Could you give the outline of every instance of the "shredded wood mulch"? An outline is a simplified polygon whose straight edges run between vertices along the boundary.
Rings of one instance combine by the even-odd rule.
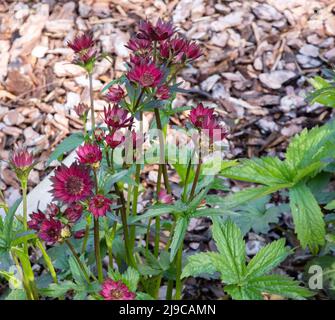
[[[185,69],[180,77],[184,80],[184,88],[191,89],[188,95],[177,95],[175,107],[200,102],[214,107],[230,129],[228,158],[247,157],[266,155],[282,155],[291,137],[302,130],[326,122],[332,115],[332,110],[308,103],[305,98],[311,88],[307,79],[335,63],[335,4],[333,0],[291,0],[237,1],[185,0],[177,1],[143,0],[109,0],[65,1],[44,0],[40,1],[1,1],[0,7],[0,151],[2,160],[7,160],[13,145],[22,143],[35,151],[42,160],[31,173],[29,183],[31,189],[46,175],[45,161],[56,145],[72,132],[79,131],[83,127],[72,108],[80,101],[88,101],[87,80],[82,69],[70,63],[73,57],[71,51],[65,44],[79,32],[93,31],[102,52],[108,52],[113,56],[112,63],[105,60],[98,62],[94,75],[95,104],[98,113],[106,103],[100,91],[104,84],[125,72],[124,63],[130,54],[125,47],[131,33],[135,32],[140,19],[172,19],[182,34],[200,43],[204,54],[193,66]],[[208,228],[210,223],[206,220],[191,224],[186,241],[189,253],[210,249],[214,246]],[[219,298],[223,296],[220,284],[213,282],[200,283],[193,279],[186,284],[185,298]],[[10,205],[19,197],[18,184],[6,161],[1,161],[0,187]],[[279,230],[272,230],[267,236],[248,234],[248,245],[258,247],[282,234]],[[157,170],[155,166],[144,172],[149,190],[142,197],[144,206],[154,182],[152,170]],[[291,271],[295,257],[284,270],[293,276],[298,276],[300,271]],[[173,124],[183,125],[185,114],[171,120]],[[226,182],[236,191],[245,185],[237,182]],[[292,238],[291,245],[295,240],[294,234],[286,236]],[[296,257],[305,253],[297,252]]]

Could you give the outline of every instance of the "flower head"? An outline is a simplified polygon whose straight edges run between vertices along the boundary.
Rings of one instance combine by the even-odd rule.
[[[139,32],[137,36],[138,38],[153,41],[160,41],[165,40],[169,38],[174,34],[175,30],[174,25],[170,22],[165,22],[161,19],[159,18],[155,26],[150,22],[145,20],[141,21],[139,27]]]
[[[108,108],[104,107],[104,120],[107,125],[115,130],[122,128],[128,127],[132,125],[133,117],[130,116],[127,110],[120,108],[116,105],[114,105],[112,109],[110,106]]]
[[[214,142],[220,141],[226,138],[228,133],[226,129],[224,127],[220,126],[215,117],[211,118],[207,117],[208,118],[205,118],[202,125],[202,129],[205,134],[209,137],[209,140],[211,144]]]
[[[140,39],[136,37],[134,37],[130,39],[126,46],[127,48],[131,50],[137,55],[143,56],[147,56],[151,51],[152,50],[151,41],[144,39]]]
[[[33,213],[28,216],[30,216],[30,220],[28,222],[28,226],[30,229],[38,231],[40,228],[41,224],[46,218],[46,216],[42,211],[38,210],[37,212],[33,212]]]
[[[75,106],[74,105],[74,110],[79,117],[83,117],[85,115],[89,108],[86,103],[80,103]]]
[[[170,95],[169,87],[167,85],[163,85],[159,87],[158,88],[155,95],[158,99],[162,100],[166,100],[169,99]]]
[[[49,217],[53,217],[57,216],[60,212],[60,208],[54,203],[49,203],[51,204],[48,204],[46,209],[46,213]]]
[[[62,225],[60,221],[49,218],[51,219],[47,219],[42,222],[40,227],[39,234],[40,239],[50,244],[54,244],[55,243],[61,239]]]
[[[157,87],[162,79],[163,75],[163,73],[155,64],[151,63],[149,64],[142,64],[136,65],[128,72],[127,76],[129,80],[139,84],[141,86],[145,88],[148,87]]]
[[[20,181],[22,179],[26,180],[28,176],[34,165],[34,158],[32,154],[25,148],[18,148],[12,152],[9,162],[11,166],[15,172],[17,177]]]
[[[67,208],[64,212],[65,217],[67,218],[70,223],[74,223],[78,221],[81,217],[82,216],[83,208],[80,204],[74,204]]]
[[[55,170],[55,175],[51,179],[53,183],[53,188],[51,191],[55,199],[62,201],[69,204],[85,199],[91,195],[93,186],[93,183],[90,176],[90,172],[88,167],[85,167],[76,163],[74,163],[69,167],[62,165]]]
[[[85,33],[81,35],[76,37],[75,38],[72,42],[70,41],[68,41],[67,45],[76,53],[81,53],[86,50],[90,48],[94,47],[95,43],[92,33]]]
[[[161,57],[168,59],[168,58],[172,58],[177,57],[179,53],[181,53],[184,47],[188,44],[187,40],[186,40],[182,38],[173,38],[175,39],[168,40],[161,43],[160,48],[160,53]]]
[[[106,300],[134,300],[136,296],[136,294],[130,291],[126,285],[120,281],[115,281],[109,278],[103,282],[101,292],[100,290],[100,295]]]
[[[93,63],[95,62],[97,54],[97,52],[95,48],[95,42],[93,39],[93,34],[90,32],[76,37],[75,38],[72,42],[70,41],[66,44],[75,52],[76,56],[74,62],[75,63],[83,67],[89,72],[91,72],[93,67]]]
[[[121,86],[119,85],[116,87],[110,87],[108,90],[108,94],[107,92],[106,97],[110,102],[115,103],[119,103],[125,95],[125,93]]]
[[[185,46],[183,47],[181,51],[186,60],[194,60],[201,56],[202,54],[202,53],[199,46],[194,42],[187,42]]]
[[[110,210],[110,205],[111,207],[112,202],[111,200],[103,196],[103,195],[98,194],[91,198],[91,199],[89,203],[89,211],[93,214],[95,218],[98,218],[102,216],[105,216],[108,210]]]
[[[93,165],[98,163],[101,161],[102,157],[102,152],[99,147],[98,145],[94,144],[85,143],[84,145],[80,146],[76,152],[77,152],[79,162],[83,164],[89,164]]]
[[[159,202],[163,204],[171,204],[173,202],[173,198],[171,194],[168,194],[166,190],[164,189],[163,189],[159,191],[157,197]]]
[[[201,103],[196,106],[198,107],[193,108],[190,113],[189,118],[193,125],[199,129],[203,129],[203,124],[205,119],[207,118],[211,118],[213,117],[214,109],[212,108],[208,108],[204,107],[202,103]]]
[[[108,134],[105,139],[106,142],[110,148],[114,149],[117,147],[125,141],[125,136],[119,131],[117,131],[112,134]]]
[[[80,230],[75,232],[74,233],[73,235],[75,239],[82,239],[85,235],[86,231],[85,233],[85,229]]]

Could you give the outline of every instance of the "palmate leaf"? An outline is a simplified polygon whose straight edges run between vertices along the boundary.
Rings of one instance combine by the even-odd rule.
[[[217,271],[220,271],[222,280],[228,284],[235,283],[239,283],[243,277],[245,270],[245,243],[241,231],[231,220],[227,220],[224,224],[220,223],[218,219],[213,219],[214,224],[212,230],[213,236],[220,254],[225,258],[220,261],[220,269]]]
[[[291,210],[298,238],[303,248],[309,246],[312,251],[317,251],[318,245],[323,245],[325,242],[325,224],[321,210],[314,196],[308,187],[304,183],[300,183],[289,190],[290,204]]]

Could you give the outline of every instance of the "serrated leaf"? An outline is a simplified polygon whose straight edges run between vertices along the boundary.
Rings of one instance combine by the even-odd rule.
[[[299,183],[294,187],[289,190],[290,204],[292,214],[298,238],[303,248],[309,246],[312,251],[317,251],[317,246],[325,244],[325,224],[321,210],[310,189],[303,183]]]
[[[203,252],[188,257],[188,260],[186,265],[183,270],[182,274],[182,278],[188,277],[191,276],[196,277],[204,273],[211,274],[215,273],[217,270],[217,261],[221,261],[221,257],[220,254],[213,252]]]
[[[263,184],[266,185],[271,186],[288,183],[292,180],[292,175],[289,169],[283,161],[276,157],[261,157],[263,158],[247,159],[241,160],[239,165],[233,166],[221,171],[221,174],[226,177],[237,180]]]
[[[253,187],[229,195],[225,197],[214,195],[210,195],[206,197],[207,204],[213,206],[217,206],[225,210],[229,210],[249,201],[259,198],[277,191],[291,186],[291,183],[287,184],[272,186]]]
[[[248,287],[261,293],[277,294],[288,298],[299,299],[303,299],[309,297],[313,295],[310,291],[305,288],[299,286],[299,282],[295,281],[288,277],[280,275],[267,275],[254,278],[248,282]]]
[[[289,252],[285,247],[285,239],[280,239],[269,244],[262,248],[250,261],[247,266],[245,278],[248,279],[260,276],[266,274],[279,265],[283,261],[285,260],[289,253]]]
[[[230,285],[226,285],[223,290],[228,293],[234,300],[263,300],[263,297],[261,293],[257,290],[251,287],[251,288],[247,286],[242,286],[234,284]]]
[[[22,201],[20,197],[11,207],[10,207],[8,212],[5,217],[4,222],[4,226],[3,231],[4,239],[6,243],[7,248],[9,248],[12,240],[13,232],[13,225],[15,214],[19,205],[21,202]]]
[[[214,219],[213,222],[214,222],[212,230],[213,236],[220,254],[224,257],[221,261],[219,270],[223,281],[228,284],[239,283],[243,277],[245,270],[245,243],[240,229],[230,220],[225,221],[224,223],[220,223],[218,219]]]
[[[129,290],[135,292],[137,288],[137,287],[140,277],[139,273],[133,268],[132,267],[128,267],[128,269],[122,275],[122,279],[123,281],[127,286]]]
[[[314,163],[318,163],[319,162],[326,157],[330,157],[333,156],[335,151],[333,145],[334,144],[335,130],[334,122],[328,124],[321,127],[315,127],[310,130],[305,129],[299,134],[294,137],[291,141],[287,149],[286,154],[286,161],[290,167],[297,171],[299,169],[303,170]],[[323,165],[324,167],[328,164],[324,161]],[[321,168],[316,168],[319,170]]]
[[[60,159],[58,158],[64,155],[62,154],[69,152],[73,150],[77,147],[84,141],[84,137],[82,133],[73,133],[68,137],[63,140],[56,148],[50,156],[48,161],[47,162],[47,167],[52,161]]]

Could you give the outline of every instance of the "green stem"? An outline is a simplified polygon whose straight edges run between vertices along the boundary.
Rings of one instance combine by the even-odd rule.
[[[190,157],[187,168],[187,170],[185,178],[184,187],[182,197],[182,201],[186,203],[187,197],[188,181],[191,169],[191,167],[192,157]]]
[[[85,278],[88,284],[90,284],[90,278],[87,272],[85,267],[80,259],[78,254],[72,244],[67,238],[65,241],[65,242],[69,248],[71,252],[76,260],[78,264],[78,265],[82,271]]]
[[[23,206],[23,225],[25,233],[28,229],[27,216],[27,178],[23,178],[21,181],[22,196]],[[26,241],[24,241],[24,251],[28,256],[28,242]]]
[[[172,300],[172,296],[173,292],[174,281],[172,280],[168,280],[166,295],[166,300]]]
[[[195,193],[196,188],[199,178],[200,175],[202,162],[201,155],[199,155],[199,162],[196,170],[195,177],[193,182],[191,191],[189,199],[190,202],[193,198]]]
[[[53,265],[50,257],[47,253],[43,245],[40,240],[37,239],[36,242],[37,246],[40,250],[41,252],[48,269],[53,279],[54,283],[58,283],[57,275]]]
[[[94,104],[93,93],[93,82],[92,73],[88,73],[89,82],[89,86],[90,102],[91,113],[92,133],[92,139],[94,142],[95,136],[94,138],[95,122]]]
[[[181,277],[182,271],[182,260],[183,244],[181,244],[179,249],[177,253],[176,260],[176,291],[174,299],[176,300],[180,300],[181,299],[182,291],[182,281]]]
[[[83,255],[86,251],[87,244],[90,230],[90,224],[87,220],[85,230],[85,234],[83,240],[81,252]]]
[[[160,216],[157,216],[155,219],[155,231],[154,250],[154,254],[157,258],[159,253],[160,234]],[[158,196],[161,188],[161,178],[162,168],[160,165],[159,167],[157,179],[156,190],[157,201],[158,200]]]
[[[155,116],[156,120],[157,128],[159,131],[160,154],[160,166],[161,166],[164,179],[164,184],[166,189],[169,194],[171,194],[171,189],[170,184],[168,178],[167,168],[165,162],[165,153],[164,142],[164,138],[162,130],[162,125],[158,108],[154,108]]]
[[[139,191],[140,179],[141,164],[136,164],[135,181],[136,185],[134,187],[133,192],[132,211],[132,215],[134,218],[137,214],[137,208]],[[130,236],[132,248],[134,248],[135,244],[136,233],[136,229],[135,225],[132,225],[131,228],[130,233],[131,235]]]

